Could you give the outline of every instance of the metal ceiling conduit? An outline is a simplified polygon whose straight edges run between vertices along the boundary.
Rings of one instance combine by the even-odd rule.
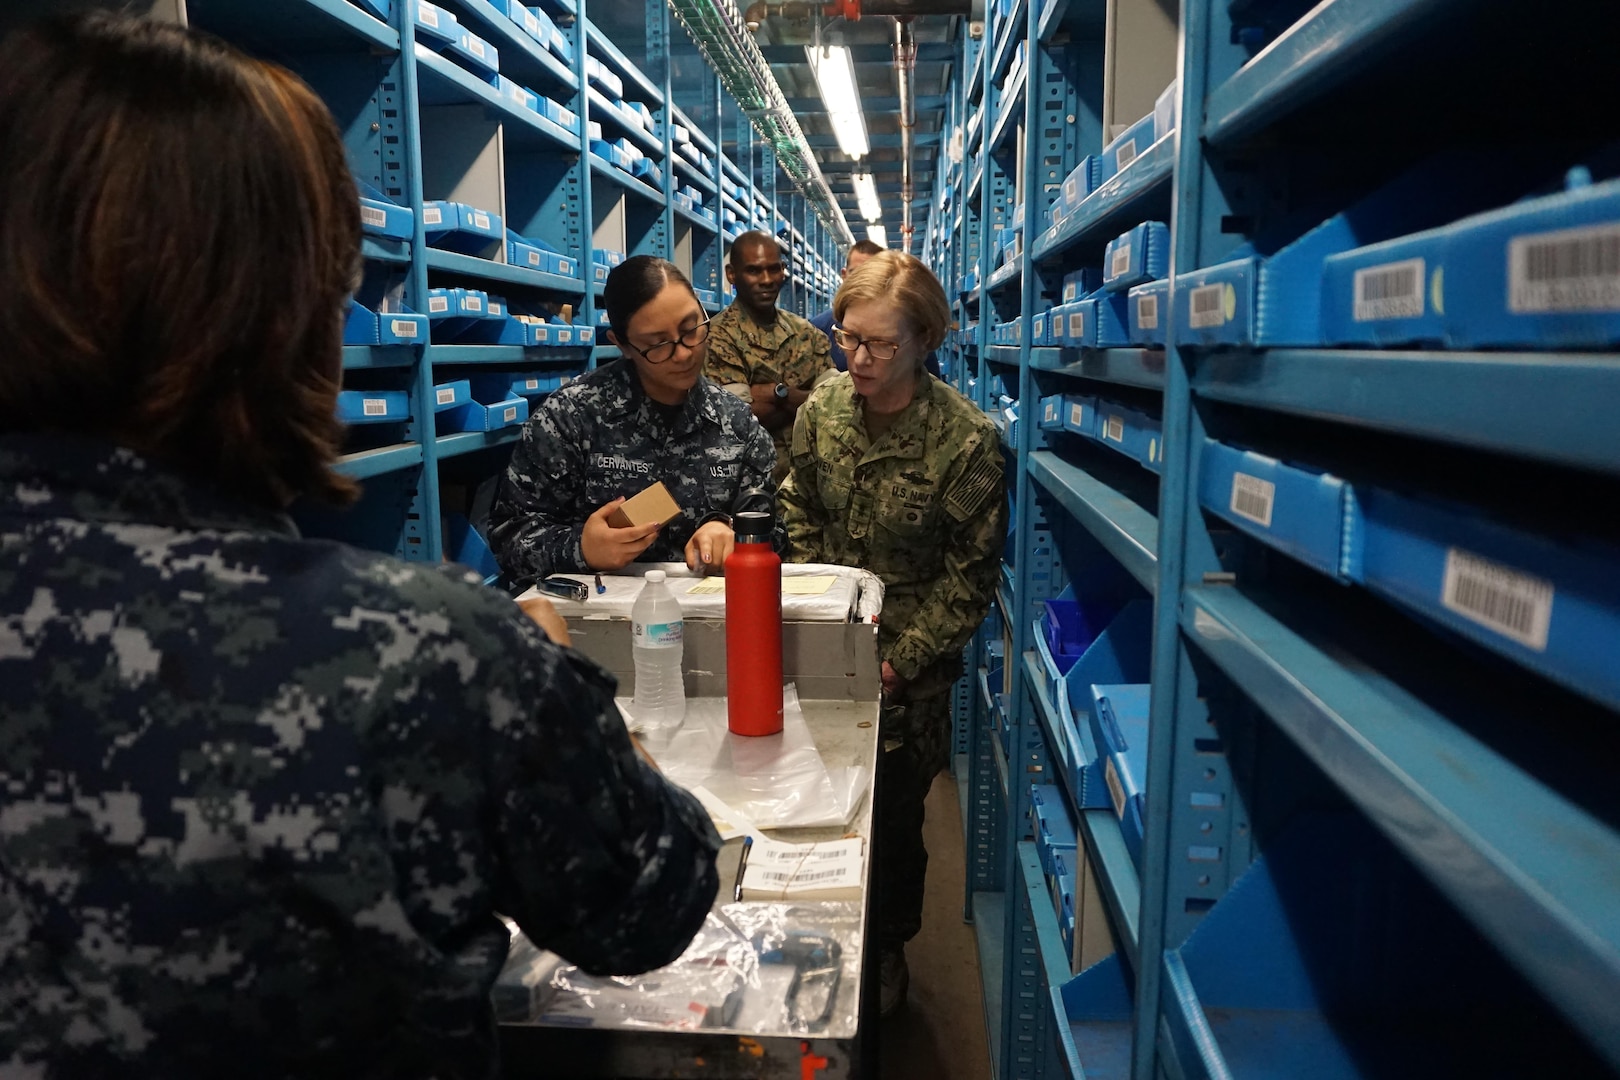
[[[915,71],[917,51],[912,22],[913,17],[928,15],[973,15],[973,0],[837,0],[831,3],[814,3],[807,0],[784,0],[774,3],[757,0],[744,11],[743,20],[748,31],[757,31],[766,18],[777,17],[798,20],[841,17],[855,22],[867,15],[895,18],[895,39],[893,50],[901,128],[901,187],[902,203],[901,250],[910,254],[914,235],[913,218],[916,108]]]
[[[911,18],[903,17],[895,19],[895,37],[894,56],[899,104],[902,149],[901,158],[901,188],[902,202],[901,251],[911,254],[914,229],[913,222],[915,130],[915,96],[914,83],[916,47]]]
[[[842,210],[821,173],[809,145],[780,88],[732,0],[669,0],[671,9],[762,138],[770,144],[780,164],[842,247],[850,246],[854,240]]]

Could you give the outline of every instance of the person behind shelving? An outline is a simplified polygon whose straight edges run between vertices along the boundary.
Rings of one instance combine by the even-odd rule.
[[[829,308],[809,321],[827,336],[830,345],[832,362],[836,370],[840,372],[847,370],[847,356],[836,340],[835,333],[836,320],[833,310]],[[840,272],[841,279],[846,277],[871,257],[887,249],[871,240],[861,240],[852,245],[848,253],[845,266]],[[925,361],[926,370],[935,377],[941,377],[941,368],[936,354],[931,350]]]
[[[602,297],[611,327],[609,338],[624,354],[548,396],[528,420],[498,488],[488,525],[490,545],[505,575],[516,585],[556,573],[619,570],[634,562],[685,562],[694,569],[719,570],[734,546],[731,516],[742,511],[773,509],[770,478],[776,455],[769,436],[743,403],[702,377],[710,324],[686,276],[670,262],[649,256],[634,256],[611,271]],[[615,528],[608,516],[628,497],[661,480],[683,512],[669,524]]]
[[[840,341],[849,356],[849,370],[817,388],[799,412],[791,444],[791,470],[779,493],[791,561],[861,565],[878,575],[887,587],[878,643],[882,659],[881,770],[875,826],[880,857],[874,864],[878,892],[877,927],[885,1015],[903,1000],[908,977],[902,945],[920,930],[927,854],[922,839],[925,795],[948,758],[951,688],[962,673],[962,649],[989,612],[1008,526],[1003,465],[996,428],[972,402],[924,370],[924,357],[943,340],[951,315],[942,286],[922,262],[904,253],[886,251],[873,256],[847,276],[834,301]]]
[[[777,457],[772,479],[773,489],[788,472],[788,443],[797,410],[817,382],[834,374],[826,338],[801,316],[779,309],[777,303],[787,273],[779,241],[758,230],[741,233],[731,245],[724,272],[736,289],[736,299],[713,320],[706,372],[711,379],[742,400],[771,435]]]
[[[285,512],[300,497],[344,504],[358,488],[336,471],[342,323],[360,257],[359,203],[334,119],[291,73],[171,24],[100,14],[31,24],[0,49],[0,533],[0,1076],[488,1076],[499,1069],[490,993],[509,949],[504,913],[536,942],[595,972],[641,973],[681,954],[714,902],[718,840],[701,806],[638,758],[613,704],[613,678],[565,646],[567,628],[544,601],[523,610],[466,572],[301,538]]]

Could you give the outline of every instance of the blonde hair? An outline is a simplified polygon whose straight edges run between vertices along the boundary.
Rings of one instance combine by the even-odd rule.
[[[887,303],[899,308],[925,344],[919,355],[919,368],[929,352],[942,345],[951,321],[949,304],[941,283],[922,261],[909,254],[884,249],[847,274],[833,301],[834,318],[840,323],[850,305],[871,302]]]

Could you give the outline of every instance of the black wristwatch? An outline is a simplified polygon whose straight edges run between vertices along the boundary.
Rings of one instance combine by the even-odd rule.
[[[788,399],[789,389],[787,385],[782,382],[778,382],[774,388],[774,395],[778,402],[784,402]]]

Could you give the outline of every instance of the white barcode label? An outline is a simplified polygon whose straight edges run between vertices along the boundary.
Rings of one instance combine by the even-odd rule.
[[[1137,156],[1136,140],[1132,137],[1119,145],[1116,156],[1116,169],[1123,169],[1131,163]]]
[[[571,260],[561,258],[558,262],[558,272],[565,276],[572,276],[572,264]]]
[[[1043,421],[1048,422],[1058,420],[1060,415],[1059,410],[1059,405],[1055,402],[1047,402],[1043,409]]]
[[[1140,329],[1156,329],[1158,325],[1158,297],[1155,293],[1137,297],[1137,324]]]
[[[1474,622],[1539,652],[1546,650],[1555,590],[1550,582],[1455,548],[1447,550],[1441,600],[1444,607]]]
[[[475,212],[472,216],[473,225],[477,228],[483,230],[488,230],[491,225],[489,214],[481,212]]]
[[[1514,313],[1620,310],[1620,223],[1516,237],[1509,243],[1509,310]]]
[[[507,423],[513,422],[517,416],[518,410],[516,406],[508,406],[503,413],[503,420]]]
[[[1239,472],[1234,474],[1229,504],[1232,513],[1266,528],[1271,527],[1275,495],[1275,483]]]
[[[539,387],[539,380],[536,378],[531,378],[524,381],[524,387],[528,390],[537,390]]]
[[[1068,321],[1068,337],[1078,339],[1084,337],[1085,331],[1084,312],[1074,312],[1069,314]]]
[[[1218,283],[1194,288],[1190,295],[1190,326],[1194,328],[1207,328],[1223,326],[1227,322],[1224,301],[1226,286]]]
[[[1032,333],[1034,338],[1039,338],[1045,334],[1046,316],[1043,314],[1037,314],[1033,320],[1033,325]]]
[[[540,266],[542,261],[540,252],[532,250],[527,253],[527,260],[530,266]]]
[[[1111,414],[1106,417],[1105,423],[1104,436],[1106,440],[1122,443],[1124,431],[1124,421],[1122,416],[1117,414]]]
[[[470,311],[483,311],[483,302],[481,298],[473,296],[467,296],[464,301],[464,306]]]
[[[1425,260],[1419,258],[1360,269],[1355,272],[1353,283],[1353,319],[1358,322],[1423,316],[1424,310],[1424,291],[1426,280]]]
[[[436,390],[436,403],[440,405],[446,405],[454,403],[456,396],[455,388],[445,387]]]
[[[490,302],[488,310],[488,313],[493,316],[499,316],[503,315],[503,310],[500,304],[494,302]]]
[[[425,25],[437,28],[440,24],[439,19],[439,14],[437,10],[422,4],[419,8],[418,14],[419,22]]]
[[[1132,244],[1123,244],[1116,249],[1111,259],[1109,277],[1118,279],[1128,273],[1131,265],[1132,249]]]
[[[423,221],[424,225],[436,225],[442,223],[442,210],[438,207],[425,207],[423,211]]]
[[[557,331],[557,342],[560,344],[567,344],[572,342],[573,338],[573,333],[571,329],[567,328],[562,328]]]
[[[1113,758],[1108,758],[1105,762],[1105,778],[1110,795],[1111,801],[1117,817],[1123,819],[1125,807],[1125,794]]]
[[[417,323],[413,320],[395,319],[390,322],[391,331],[395,337],[404,338],[415,338],[417,334]]]
[[[484,58],[486,54],[485,43],[478,38],[469,36],[467,43],[469,50],[476,54],[479,58]]]
[[[1084,410],[1082,404],[1070,404],[1069,411],[1069,424],[1077,428],[1083,426],[1084,414]]]
[[[360,211],[363,224],[375,227],[384,227],[387,222],[387,216],[384,210],[372,206],[362,205]]]
[[[429,297],[429,313],[447,312],[449,308],[449,298],[441,296]]]
[[[849,876],[848,871],[842,867],[825,870],[795,873],[791,870],[772,870],[768,869],[759,871],[758,876],[765,881],[774,885],[784,885],[791,884],[802,886]]]
[[[525,29],[533,36],[538,37],[540,28],[538,20],[532,13],[525,10],[523,13],[523,17]]]
[[[369,417],[387,415],[387,403],[385,399],[364,398],[362,402],[363,415]]]

